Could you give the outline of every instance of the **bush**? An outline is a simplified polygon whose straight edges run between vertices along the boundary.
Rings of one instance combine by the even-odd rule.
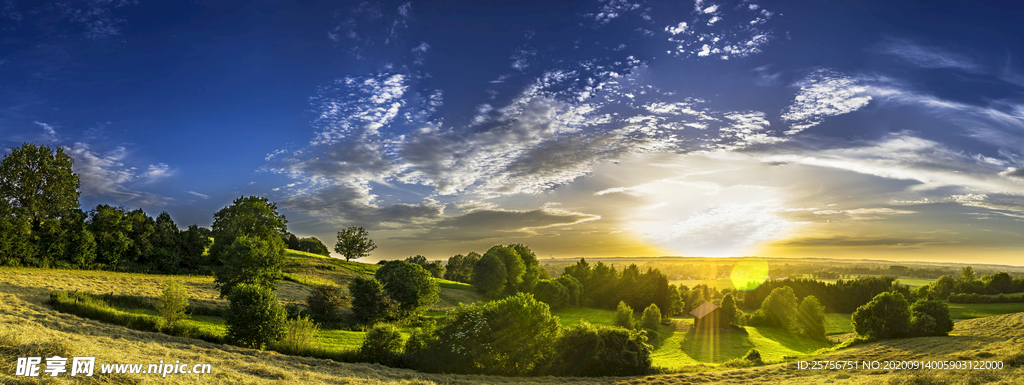
[[[561,329],[557,317],[551,315],[547,305],[534,299],[531,294],[519,293],[505,299],[475,304],[471,306],[460,305],[446,315],[426,344],[426,348],[413,355],[413,365],[422,370],[464,373],[515,375],[530,373],[550,354],[553,345]]]
[[[216,286],[220,289],[222,297],[229,295],[233,287],[239,284],[258,285],[274,290],[283,277],[281,269],[284,264],[283,252],[285,247],[279,237],[267,239],[254,236],[243,235],[234,239],[233,243],[225,249],[221,258],[223,265],[216,272]]]
[[[375,274],[376,279],[382,284],[386,293],[397,305],[398,316],[404,318],[416,313],[438,302],[439,285],[430,273],[418,264],[405,261],[394,261],[384,265]]]
[[[661,322],[661,314],[660,310],[656,304],[652,304],[645,309],[641,319],[641,324],[643,328],[648,329],[657,330]]]
[[[116,309],[98,296],[81,292],[52,291],[50,295],[50,303],[56,310],[69,313],[88,318],[118,325],[141,331],[160,332],[171,335],[189,338],[196,338],[215,343],[223,343],[223,338],[219,335],[202,331],[196,327],[179,324],[168,327],[161,327],[161,317],[128,313]]]
[[[164,325],[168,327],[172,327],[180,321],[188,318],[186,311],[189,305],[189,294],[181,281],[177,280],[172,280],[167,282],[160,296],[156,309],[164,320]]]
[[[954,327],[953,322],[946,304],[936,301],[925,301],[921,300],[914,303],[910,308],[911,315],[912,335],[917,336],[946,336]]]
[[[646,332],[636,331],[616,327],[593,325],[584,322],[566,330],[556,343],[554,362],[549,370],[550,374],[566,376],[623,376],[648,374],[651,369],[652,360],[650,356],[652,348],[647,342]]]
[[[304,354],[316,348],[316,335],[320,327],[311,318],[304,316],[299,317],[287,320],[283,337],[275,344],[275,349],[283,353],[290,354]]]
[[[394,361],[400,352],[402,347],[401,334],[395,326],[388,324],[381,324],[375,326],[367,332],[365,340],[359,349],[359,356],[363,359],[367,361],[386,365]]]
[[[262,350],[269,344],[282,338],[285,334],[286,320],[286,312],[278,303],[277,298],[273,291],[266,287],[242,283],[235,286],[228,295],[230,306],[225,318],[228,340],[240,346]]]
[[[318,287],[307,297],[306,301],[309,312],[313,319],[323,324],[333,324],[341,321],[341,310],[349,306],[349,299],[339,287],[331,285],[323,285]]]
[[[863,336],[870,336],[876,339],[882,339],[906,336],[911,326],[911,314],[909,305],[901,293],[884,292],[876,296],[873,300],[857,309],[852,315],[852,320],[857,334]]]
[[[763,361],[760,352],[755,349],[751,349],[744,355],[743,359],[757,365],[762,365]]]
[[[559,309],[566,305],[570,299],[568,289],[557,280],[541,280],[535,285],[533,292],[536,299],[547,304],[554,309]]]
[[[635,321],[633,317],[633,309],[623,301],[620,301],[614,316],[614,325],[620,327],[628,329],[635,329]]]
[[[392,310],[394,307],[394,303],[385,293],[383,285],[377,279],[361,276],[359,276],[349,282],[349,292],[352,297],[352,312],[357,322],[368,325],[373,324],[381,320],[392,318]]]

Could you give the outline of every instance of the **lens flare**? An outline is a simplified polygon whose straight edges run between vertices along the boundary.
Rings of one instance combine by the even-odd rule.
[[[743,259],[734,266],[730,276],[734,287],[739,290],[753,290],[760,286],[769,276],[769,268],[766,260],[759,258],[753,258],[749,259]]]

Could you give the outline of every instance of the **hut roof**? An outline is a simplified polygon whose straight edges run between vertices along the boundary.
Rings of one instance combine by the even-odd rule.
[[[690,314],[697,318],[702,318],[716,309],[720,308],[711,302],[706,302],[691,311]]]

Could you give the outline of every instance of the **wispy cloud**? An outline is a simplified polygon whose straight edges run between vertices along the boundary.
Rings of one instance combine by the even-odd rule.
[[[58,136],[55,130],[51,125],[37,121],[32,122],[41,127],[44,131],[43,139],[50,142],[58,142]]]
[[[198,197],[204,199],[208,199],[209,197],[208,195],[199,193],[194,191],[184,191],[187,193]]]
[[[167,177],[174,175],[176,171],[171,169],[166,163],[161,163],[154,165],[149,165],[147,170],[141,176],[146,179],[150,183],[156,182]]]
[[[948,51],[940,48],[925,46],[906,39],[889,39],[881,44],[879,50],[884,53],[894,56],[912,65],[923,68],[948,68],[957,69],[969,72],[979,72],[983,67],[972,59],[965,55]]]
[[[101,199],[105,198],[112,199],[118,202],[142,206],[147,205],[161,205],[173,199],[155,194],[130,189],[125,185],[139,178],[134,168],[128,167],[123,163],[129,153],[125,147],[118,147],[112,151],[101,153],[92,151],[89,145],[84,143],[75,143],[72,148],[65,147],[65,151],[75,159],[74,170],[81,180],[81,190],[83,195]]]

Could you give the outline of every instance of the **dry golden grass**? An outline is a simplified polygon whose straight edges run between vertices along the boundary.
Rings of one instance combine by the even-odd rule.
[[[0,384],[37,383],[160,384],[238,384],[291,383],[300,384],[609,384],[702,384],[713,383],[736,384],[763,383],[813,384],[824,383],[849,384],[935,384],[944,383],[967,384],[983,383],[1006,384],[1024,383],[1024,313],[1005,315],[958,322],[952,336],[883,341],[825,354],[816,358],[823,360],[1000,360],[1017,362],[1016,367],[993,371],[941,370],[931,371],[903,371],[865,370],[821,371],[799,370],[793,362],[753,368],[715,371],[697,367],[691,373],[625,378],[575,378],[529,377],[524,378],[431,374],[367,364],[351,364],[319,359],[287,356],[272,352],[264,352],[153,333],[141,332],[54,311],[44,304],[49,290],[85,290],[90,292],[156,296],[163,281],[172,277],[133,274],[25,269],[0,269]],[[98,363],[154,363],[159,362],[210,363],[214,372],[209,375],[120,375],[98,376],[86,381],[74,381],[65,374],[54,379],[31,380],[13,376],[14,363],[19,356],[54,356],[95,356]],[[220,302],[209,278],[192,277],[185,280],[193,297],[216,303]]]

